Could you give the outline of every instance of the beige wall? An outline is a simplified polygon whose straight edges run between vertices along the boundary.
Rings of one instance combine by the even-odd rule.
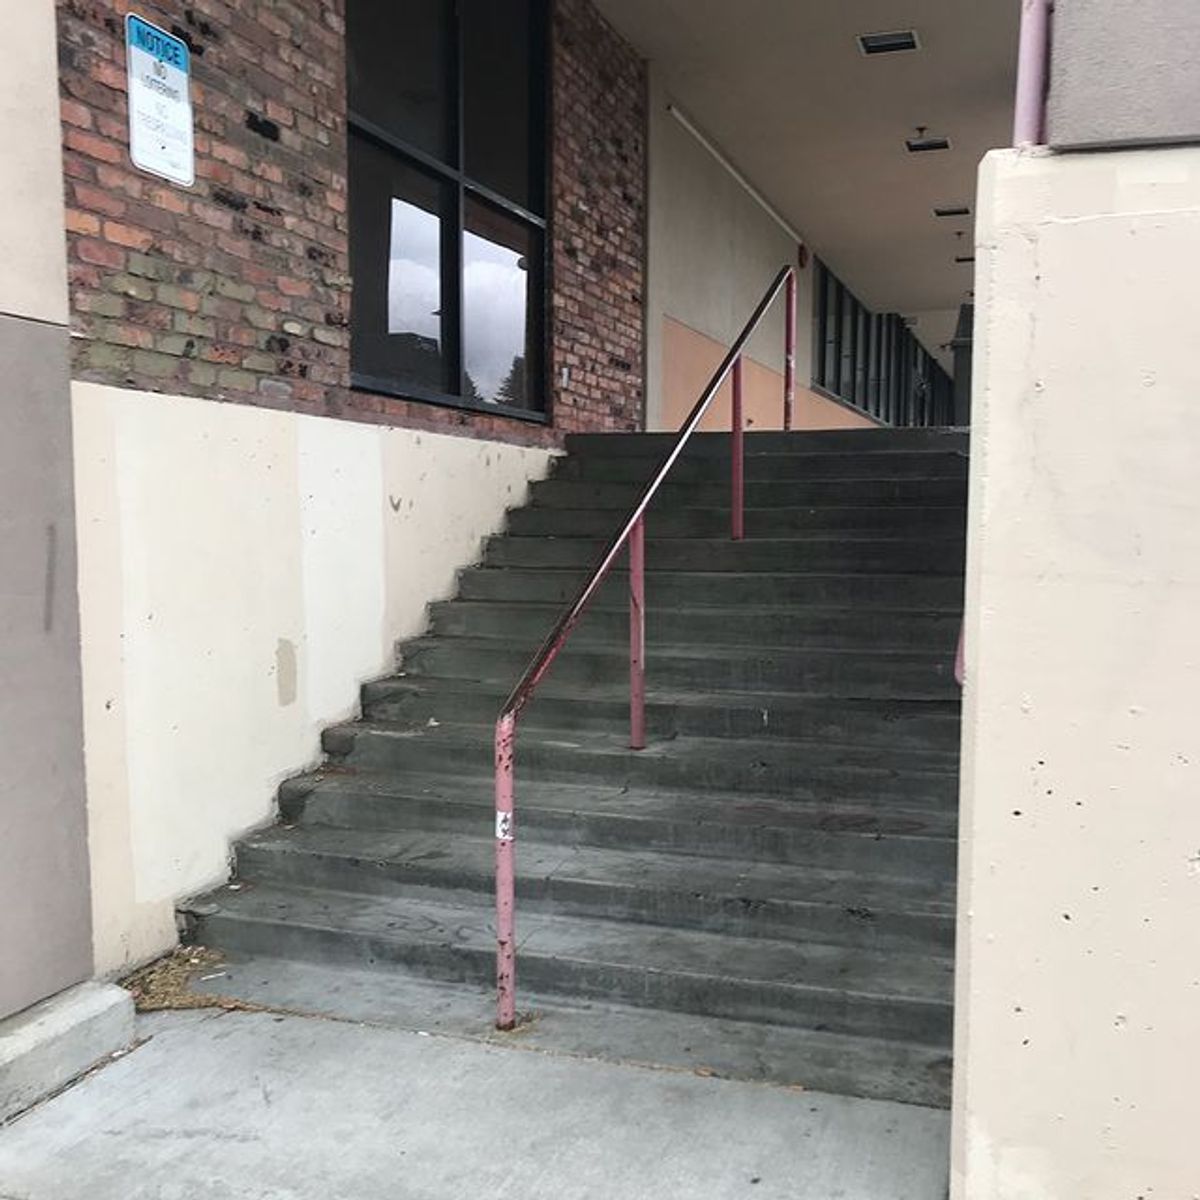
[[[727,353],[728,347],[666,316],[662,330],[662,379],[661,428],[678,429]],[[781,429],[783,397],[783,374],[746,356],[743,383],[743,411],[747,430]],[[794,398],[793,429],[874,428],[877,424],[867,416],[799,385]],[[700,430],[722,432],[730,430],[732,386],[729,380],[722,387],[699,425]]]
[[[30,0],[5,6],[5,34],[13,47],[20,47],[0,73],[0,181],[3,185],[3,208],[0,212],[0,313],[60,324],[67,322],[67,285],[57,63],[56,18],[54,0]]]
[[[954,1196],[961,1200],[1187,1200],[1198,1196],[1196,1065],[1200,1060],[1200,783],[1200,365],[1195,328],[1194,265],[1200,261],[1200,149],[1176,149],[1073,156],[995,152],[981,170],[967,626],[955,1100]]]
[[[669,98],[652,64],[649,130],[649,249],[647,303],[647,428],[675,428],[666,410],[668,377],[680,367],[667,359],[670,348],[663,340],[665,317],[727,346],[738,334],[782,265],[796,262],[798,246],[729,173],[668,111]],[[811,349],[813,270],[811,265],[800,274],[798,290],[797,383],[804,387],[811,379]],[[767,368],[782,371],[784,339],[784,308],[781,296],[749,348],[752,357]]]
[[[395,640],[421,631],[427,601],[451,594],[457,568],[474,560],[485,537],[549,465],[549,451],[75,383],[76,465],[84,655],[84,706],[97,971],[106,972],[145,959],[174,942],[173,901],[223,878],[233,836],[270,818],[277,781],[318,760],[320,728],[355,713],[360,682],[390,669]]]

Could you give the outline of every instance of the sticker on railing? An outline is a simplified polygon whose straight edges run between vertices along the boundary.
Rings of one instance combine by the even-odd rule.
[[[495,836],[498,841],[505,842],[510,842],[514,840],[514,814],[510,812],[496,812]]]

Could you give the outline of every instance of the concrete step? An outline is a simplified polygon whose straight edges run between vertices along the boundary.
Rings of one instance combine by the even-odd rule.
[[[918,953],[947,954],[953,949],[954,899],[951,889],[919,879],[864,880],[852,873],[732,859],[707,859],[654,851],[614,849],[542,842],[520,839],[517,891],[522,910],[696,929],[739,936],[819,942]],[[494,888],[494,841],[490,838],[433,832],[390,833],[314,826],[264,831],[241,842],[237,854],[237,877],[259,884],[297,886],[384,895],[437,899],[437,892],[492,896]]]
[[[853,745],[877,756],[914,750],[942,755],[946,761],[957,762],[959,747],[959,704],[957,698],[947,702],[844,700],[779,693],[712,693],[705,691],[655,691],[647,698],[646,717],[649,734],[657,739],[678,736],[799,740],[827,747]],[[495,720],[511,683],[395,676],[369,683],[363,687],[363,715],[369,718],[422,727],[433,721],[486,725]],[[628,684],[583,689],[567,685],[559,688],[548,678],[521,717],[521,727],[622,735],[629,728]]]
[[[898,451],[877,454],[841,453],[767,452],[753,449],[744,460],[744,478],[749,481],[809,482],[819,480],[917,479],[924,481],[939,479],[966,480],[968,463],[966,456],[956,451]],[[552,468],[553,478],[598,481],[646,481],[658,470],[659,460],[645,455],[610,455],[574,454],[556,458]],[[731,472],[728,445],[725,454],[685,455],[675,462],[669,478],[680,484],[728,480]]]
[[[846,505],[842,506],[757,508],[744,511],[747,538],[791,537],[798,540],[827,537],[834,534],[848,542],[863,538],[883,537],[896,538],[965,536],[965,509],[960,506],[880,505]],[[615,532],[621,516],[608,508],[580,508],[532,506],[509,510],[506,529],[511,536],[531,537],[554,536],[587,536],[606,538]],[[728,538],[731,525],[728,495],[719,507],[659,507],[653,503],[647,516],[647,532],[650,539],[678,537]]]
[[[728,537],[648,539],[646,550],[646,572],[699,571],[740,573],[805,571],[886,574],[920,574],[963,576],[966,546],[964,535],[940,538],[887,539],[839,539],[750,538],[735,542]],[[512,537],[501,535],[487,540],[483,561],[486,566],[530,568],[592,568],[605,548],[607,540],[583,537]]]
[[[646,608],[755,608],[852,606],[863,609],[940,612],[962,615],[963,579],[952,575],[904,574],[876,575],[853,573],[789,572],[647,571]],[[459,573],[459,599],[563,604],[575,599],[589,572],[581,569],[471,567]],[[613,569],[597,591],[594,602],[611,608],[628,601],[628,574],[623,565]]]
[[[492,986],[436,982],[400,974],[251,955],[227,954],[221,972],[192,983],[192,991],[235,998],[260,1008],[313,1014],[337,1020],[412,1030],[427,1034],[487,1041],[499,1046],[699,1073],[708,1076],[768,1083],[791,1088],[943,1107],[949,1107],[951,1060],[945,1049],[876,1038],[860,1037],[544,995],[522,987],[518,992],[519,1012],[528,1018],[514,1034],[493,1030],[495,995]]]
[[[969,445],[969,430],[953,428],[880,428],[869,429],[774,431],[747,431],[745,435],[747,453],[852,453],[866,455],[929,450],[967,452]],[[568,454],[586,456],[643,456],[659,460],[671,449],[677,438],[676,432],[596,433],[566,435]],[[723,432],[693,434],[684,450],[690,456],[729,456],[729,433]]]
[[[838,750],[798,743],[692,738],[649,740],[645,750],[630,751],[624,737],[592,733],[576,738],[532,728],[522,731],[517,746],[517,771],[558,779],[589,779],[631,787],[691,788],[697,791],[752,792],[818,800],[846,800],[864,804],[903,801],[908,807],[951,812],[957,800],[957,771],[941,757],[924,769],[900,769],[891,764],[861,765],[865,755],[853,748]],[[321,740],[327,754],[359,770],[431,772],[455,763],[457,769],[491,774],[493,757],[490,727],[445,725],[423,729],[383,722],[361,721],[326,729]]]
[[[717,794],[662,788],[631,789],[622,784],[588,780],[550,780],[523,773],[517,776],[517,836],[565,845],[668,852],[698,857],[745,859],[859,872],[865,879],[912,878],[938,888],[952,885],[956,848],[956,814],[897,803],[840,802],[739,792]],[[484,837],[494,828],[494,794],[492,773],[464,771],[459,764],[438,771],[382,773],[333,764],[284,782],[279,789],[280,812],[285,821],[365,830],[403,832],[441,832]]]
[[[817,648],[781,648],[664,645],[651,642],[646,647],[646,688],[787,692],[845,698],[952,700],[958,695],[951,653],[924,651],[832,650]],[[521,644],[494,638],[429,637],[403,643],[400,662],[407,676],[468,679],[515,684],[536,650],[536,643]],[[568,644],[550,669],[558,684],[614,685],[629,678],[628,647],[582,642]]]
[[[813,773],[813,778],[845,778],[848,773],[868,769],[878,772],[885,754],[890,778],[908,775],[956,776],[958,770],[959,750],[919,744],[891,745],[884,749],[852,740],[838,742],[826,737],[769,737],[771,710],[758,711],[758,726],[736,740],[792,760]],[[366,721],[403,732],[409,737],[462,738],[473,744],[491,744],[495,719],[504,697],[495,694],[474,707],[475,717],[451,682],[439,680],[431,695],[441,697],[440,703],[426,695],[425,703],[414,709],[403,704],[422,683],[405,676],[373,684],[363,708]],[[606,722],[593,713],[589,719],[573,719],[567,705],[554,697],[541,706],[542,717],[534,722],[526,719],[537,704],[537,699],[521,717],[519,729],[528,731],[537,742],[569,747],[625,747],[629,734],[628,700],[612,709]],[[737,753],[720,731],[716,737],[683,736],[685,747],[694,753],[702,745],[712,752]],[[669,730],[650,739],[667,755],[681,735]],[[329,744],[335,744],[337,735],[331,734]]]
[[[960,617],[947,612],[804,607],[742,608],[735,613],[715,608],[650,609],[646,615],[647,645],[689,644],[860,649],[928,650],[952,656],[959,636]],[[452,600],[430,605],[430,635],[500,637],[523,643],[539,643],[561,615],[562,605]],[[592,604],[572,633],[570,643],[627,644],[629,633],[628,603],[615,607]]]
[[[745,487],[745,504],[750,510],[779,508],[790,509],[826,506],[948,506],[962,508],[966,502],[966,480],[962,478],[868,478],[771,481],[750,480]],[[641,482],[598,481],[555,476],[533,483],[529,496],[533,505],[630,510],[645,489]],[[695,482],[671,477],[664,483],[653,501],[654,508],[729,507],[731,486],[728,481]]]
[[[948,1046],[951,1032],[952,965],[950,958],[761,939],[525,912],[519,929],[521,986],[545,992],[686,1012]],[[493,976],[495,944],[490,904],[471,905],[263,885],[217,891],[192,910],[197,940],[240,952],[397,969],[428,978],[484,983]]]

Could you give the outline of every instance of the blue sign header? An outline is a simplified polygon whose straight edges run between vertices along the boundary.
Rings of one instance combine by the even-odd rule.
[[[188,47],[184,41],[129,12],[126,17],[126,35],[128,45],[146,53],[165,64],[187,73],[190,65]]]

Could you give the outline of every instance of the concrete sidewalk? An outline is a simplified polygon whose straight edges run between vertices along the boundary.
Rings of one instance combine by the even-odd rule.
[[[478,1198],[664,1200],[745,1197],[761,1200],[945,1200],[948,1156],[947,1112],[578,1058],[316,1018],[207,1010],[139,1018],[142,1046],[0,1130],[0,1199],[5,1200],[471,1200]]]

